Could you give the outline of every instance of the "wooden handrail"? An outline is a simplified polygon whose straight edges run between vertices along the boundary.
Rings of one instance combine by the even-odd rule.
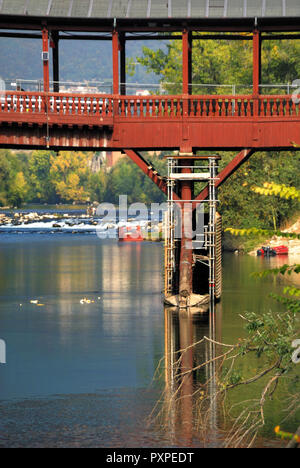
[[[299,103],[293,101],[292,95],[180,95],[149,95],[145,96],[139,95],[99,94],[64,93],[52,92],[47,93],[43,91],[34,92],[30,91],[5,91],[0,93],[0,114],[13,113],[44,114],[46,107],[49,114],[66,115],[70,117],[80,115],[108,117],[116,117],[124,119],[137,118],[146,120],[156,118],[182,118],[220,118],[225,119],[231,117],[237,118],[278,117],[289,117],[298,116],[300,112]]]

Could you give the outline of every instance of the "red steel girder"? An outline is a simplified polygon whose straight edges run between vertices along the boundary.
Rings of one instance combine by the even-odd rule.
[[[218,178],[215,184],[217,188],[227,180],[243,163],[247,161],[252,154],[257,150],[255,149],[245,149],[236,155],[224,169],[219,173]],[[209,192],[208,191],[208,186],[206,186],[195,199],[197,202],[205,200],[208,196]]]
[[[154,182],[163,193],[167,194],[167,186],[166,182],[163,177],[158,174],[150,163],[145,160],[139,153],[133,150],[126,149],[124,151],[127,156]],[[181,200],[176,193],[172,193],[175,200]]]

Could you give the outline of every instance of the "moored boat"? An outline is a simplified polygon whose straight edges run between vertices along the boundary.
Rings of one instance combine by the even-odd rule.
[[[269,256],[284,255],[288,255],[288,247],[283,245],[279,245],[281,246],[271,247],[270,246],[264,247],[260,247],[262,248],[257,250],[257,255],[260,256]]]
[[[144,239],[142,235],[141,228],[140,226],[122,226],[124,227],[119,227],[118,232],[118,237],[119,241],[124,242],[140,242],[144,240]]]

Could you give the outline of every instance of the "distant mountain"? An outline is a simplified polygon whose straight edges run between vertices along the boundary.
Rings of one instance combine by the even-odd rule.
[[[60,55],[60,81],[112,81],[112,60],[111,45],[110,41],[81,41],[61,40],[59,45]],[[16,79],[37,80],[42,78],[43,74],[42,68],[41,53],[42,44],[40,40],[32,39],[0,38],[0,78],[11,80]],[[127,57],[135,58],[142,54],[142,47],[146,45],[151,47],[155,50],[163,45],[158,41],[128,41],[126,49]],[[154,83],[158,83],[158,78],[153,74],[147,74],[144,68],[140,64],[136,68],[136,76],[127,78],[127,82]],[[52,60],[50,60],[50,71],[52,77]]]

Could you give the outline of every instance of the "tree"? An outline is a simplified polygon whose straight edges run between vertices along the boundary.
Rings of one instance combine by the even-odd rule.
[[[87,162],[93,155],[89,153],[65,151],[63,152],[59,152],[57,156],[51,155],[50,160],[51,165],[50,174],[51,181],[55,188],[57,194],[62,201],[78,201],[80,202],[87,201],[89,197],[86,189],[89,173]]]
[[[87,186],[87,190],[91,202],[96,201],[100,203],[104,200],[105,194],[107,187],[107,176],[105,172],[104,171],[100,171],[100,172],[90,174],[88,180]]]
[[[28,186],[24,176],[23,172],[18,172],[15,176],[9,191],[8,200],[12,206],[19,207],[23,204],[26,199],[28,191]]]
[[[6,150],[0,150],[0,203],[3,207],[4,206],[8,203],[7,198],[8,192],[10,185],[10,181],[11,165],[9,159],[8,153],[10,153]]]
[[[51,169],[51,157],[55,156],[55,152],[45,151],[39,151],[41,150],[33,152],[29,161],[29,177],[31,188],[31,199],[50,203],[55,201],[56,199],[55,187],[51,179],[50,173]]]
[[[156,187],[154,183],[128,158],[122,158],[113,168],[108,175],[107,188],[105,196],[105,200],[115,203],[118,203],[118,199],[119,195],[128,195],[128,203],[132,203],[139,202],[143,203],[160,202],[164,201],[164,196],[158,187]],[[165,162],[154,156],[151,160],[151,164],[157,169],[159,173],[163,173],[165,169]]]
[[[7,204],[19,207],[24,201],[27,201],[29,186],[26,178],[28,163],[28,158],[24,154],[19,157],[18,154],[8,150],[0,150],[0,203],[2,206]]]
[[[240,93],[251,93],[252,79],[252,41],[242,40],[243,41],[210,40],[193,40],[193,57],[192,80],[194,84],[193,94],[210,94],[212,89],[204,84],[215,84],[214,93],[220,92],[225,94],[229,91],[217,85],[238,85],[236,91]],[[276,84],[281,83],[289,83],[299,78],[300,66],[297,57],[299,56],[300,46],[299,42],[294,40],[284,40],[280,41],[264,41],[262,48],[262,83],[269,84],[274,84],[274,89],[277,93]],[[162,83],[174,83],[174,86],[165,85],[166,89],[176,94],[181,92],[182,73],[181,75],[182,47],[181,41],[171,40],[167,46],[167,51],[161,48],[156,51],[143,46],[143,55],[137,58],[138,62],[144,66],[148,72],[153,72],[160,77]],[[197,87],[198,83],[202,87]]]

